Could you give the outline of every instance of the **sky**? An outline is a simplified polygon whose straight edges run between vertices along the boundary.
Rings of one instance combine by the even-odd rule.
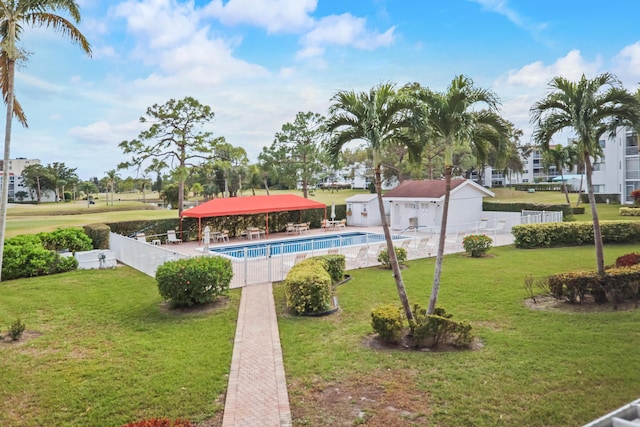
[[[92,45],[91,58],[66,38],[50,29],[24,26],[20,42],[29,55],[16,72],[16,95],[27,115],[29,127],[25,129],[14,120],[11,157],[38,158],[44,164],[59,162],[76,169],[81,180],[102,176],[128,158],[118,146],[122,141],[135,139],[146,126],[138,121],[150,106],[189,96],[212,108],[216,119],[204,129],[245,150],[253,163],[264,146],[270,146],[283,124],[293,121],[297,113],[310,111],[326,115],[333,95],[342,90],[366,91],[381,83],[391,82],[399,86],[415,82],[436,91],[444,91],[454,77],[463,73],[481,87],[494,91],[501,100],[501,114],[524,131],[523,143],[530,142],[529,109],[548,92],[548,83],[557,74],[576,81],[584,74],[590,78],[605,72],[614,73],[628,90],[636,92],[640,78],[640,35],[638,24],[640,1],[622,0],[546,0],[190,0],[77,0],[83,18],[77,26]],[[119,176],[136,176],[136,170],[124,170]],[[567,136],[562,134],[556,142],[565,143]]]

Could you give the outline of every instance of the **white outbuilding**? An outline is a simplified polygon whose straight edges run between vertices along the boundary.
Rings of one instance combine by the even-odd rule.
[[[439,230],[442,218],[445,192],[445,180],[422,180],[418,181],[406,180],[382,196],[389,216],[391,230],[405,230],[411,228],[425,229],[434,231]],[[473,223],[479,221],[483,218],[482,202],[484,197],[494,197],[494,193],[474,182],[466,179],[451,179],[451,193],[447,227]]]

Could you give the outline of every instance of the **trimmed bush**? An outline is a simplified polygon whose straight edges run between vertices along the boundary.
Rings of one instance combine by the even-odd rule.
[[[156,278],[160,295],[174,307],[190,306],[212,302],[219,296],[227,292],[233,275],[231,261],[222,257],[210,256],[204,256],[167,262],[158,267],[156,274]]]
[[[622,207],[620,208],[619,209],[619,215],[622,216],[640,216],[640,208],[638,207]]]
[[[599,275],[594,271],[583,271],[555,274],[545,278],[553,298],[564,300],[572,304],[582,304],[588,297],[597,303],[611,302],[617,309],[617,303],[624,300],[632,300],[637,302],[639,297],[640,277],[640,263],[629,267],[614,268],[606,270],[605,275]]]
[[[381,263],[384,268],[391,269],[389,253],[387,247],[378,254],[377,260]],[[393,247],[399,264],[403,264],[407,259],[407,253],[406,249],[399,247]]]
[[[285,286],[285,295],[287,307],[297,314],[310,314],[326,312],[330,309],[332,292],[331,288],[332,278],[325,269],[322,261],[317,259],[311,258],[293,266],[289,272],[284,282]]]
[[[443,308],[436,307],[433,314],[429,315],[426,313],[426,309],[422,309],[419,305],[414,305],[414,316],[413,335],[418,345],[435,348],[442,344],[447,344],[459,347],[469,347],[472,343],[474,338],[471,325],[467,322],[458,322],[453,320],[451,314],[446,312]]]
[[[111,230],[109,226],[105,224],[90,224],[84,226],[84,231],[87,236],[92,240],[93,244],[93,249],[109,249],[109,234]]]
[[[340,282],[344,279],[345,272],[346,266],[346,260],[344,255],[338,254],[334,254],[330,255],[324,255],[311,258],[320,260],[324,263],[324,267],[327,272],[330,276],[333,284]]]
[[[404,317],[402,308],[390,304],[375,307],[371,313],[371,322],[374,332],[377,333],[380,338],[383,342],[394,344],[398,342],[402,337],[404,329]]]
[[[468,235],[463,238],[463,246],[466,253],[473,257],[481,257],[485,255],[489,250],[492,246],[493,240],[489,237],[483,234],[479,234],[477,235]]]
[[[58,229],[52,232],[47,232],[39,233],[38,236],[42,242],[43,246],[47,249],[57,251],[68,250],[72,252],[81,251],[88,251],[93,249],[93,243],[87,234],[83,230],[75,228],[66,228],[64,229]]]
[[[584,222],[563,223],[552,223],[517,225],[512,228],[512,233],[515,238],[515,245],[519,248],[531,248],[590,244],[594,244],[593,229],[593,224]],[[634,221],[601,221],[600,225],[603,239],[603,243],[631,243],[640,242],[640,222]]]

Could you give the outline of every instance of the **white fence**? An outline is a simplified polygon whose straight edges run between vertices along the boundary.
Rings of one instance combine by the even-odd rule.
[[[380,251],[386,249],[386,243],[378,236],[358,244],[344,245],[331,245],[323,244],[309,248],[300,253],[301,248],[287,249],[285,245],[301,245],[296,242],[275,244],[265,249],[263,253],[246,256],[231,257],[233,272],[231,288],[238,288],[246,285],[284,280],[292,266],[303,258],[332,253],[345,254],[347,270],[380,265],[377,259]],[[542,214],[505,216],[501,218],[488,218],[473,223],[457,224],[448,227],[445,242],[445,253],[459,252],[463,250],[462,239],[467,234],[485,234],[493,238],[495,246],[512,244],[511,226],[536,222],[562,221],[562,212],[547,212]],[[188,255],[175,250],[170,246],[158,246],[138,241],[134,239],[111,233],[110,238],[111,249],[115,254],[117,260],[154,278],[157,267],[165,262],[195,256],[216,255],[212,253]],[[394,245],[407,249],[408,260],[435,256],[439,238],[439,231],[434,228],[420,228],[401,231],[402,238],[396,237]]]
[[[126,237],[115,233],[110,233],[110,248],[114,253],[117,260],[154,278],[157,267],[168,261],[172,261],[185,258],[189,258],[189,256],[164,247],[153,245],[139,241],[133,238]]]

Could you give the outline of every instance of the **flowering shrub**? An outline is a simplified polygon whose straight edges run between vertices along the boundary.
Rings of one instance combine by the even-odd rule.
[[[285,278],[285,295],[287,307],[294,311],[297,314],[309,314],[320,313],[328,311],[330,307],[332,293],[331,286],[332,280],[330,275],[325,269],[322,261],[313,258],[294,265]]]
[[[387,268],[391,268],[390,262],[390,258],[387,250],[385,247],[378,255],[377,260],[381,263],[383,267]],[[399,247],[394,247],[394,248],[399,265],[400,264],[407,260],[407,253],[406,249]]]
[[[480,257],[486,254],[491,247],[493,242],[491,238],[483,234],[477,235],[468,235],[463,238],[463,246],[465,250],[470,256],[475,257]]]
[[[228,259],[220,257],[212,257],[207,256],[167,262],[157,268],[156,277],[160,295],[174,306],[188,306],[212,302],[220,295],[227,292],[233,275],[231,263]]]
[[[634,205],[640,205],[640,189],[636,189],[631,192],[631,195],[634,200]]]
[[[638,264],[640,264],[640,254],[636,253],[630,253],[619,257],[616,260],[615,266],[618,268],[623,267],[627,267],[632,266]]]
[[[144,420],[136,422],[126,424],[121,427],[194,427],[196,425],[187,420],[175,419],[177,420],[172,420],[164,418],[154,418],[152,419]]]

